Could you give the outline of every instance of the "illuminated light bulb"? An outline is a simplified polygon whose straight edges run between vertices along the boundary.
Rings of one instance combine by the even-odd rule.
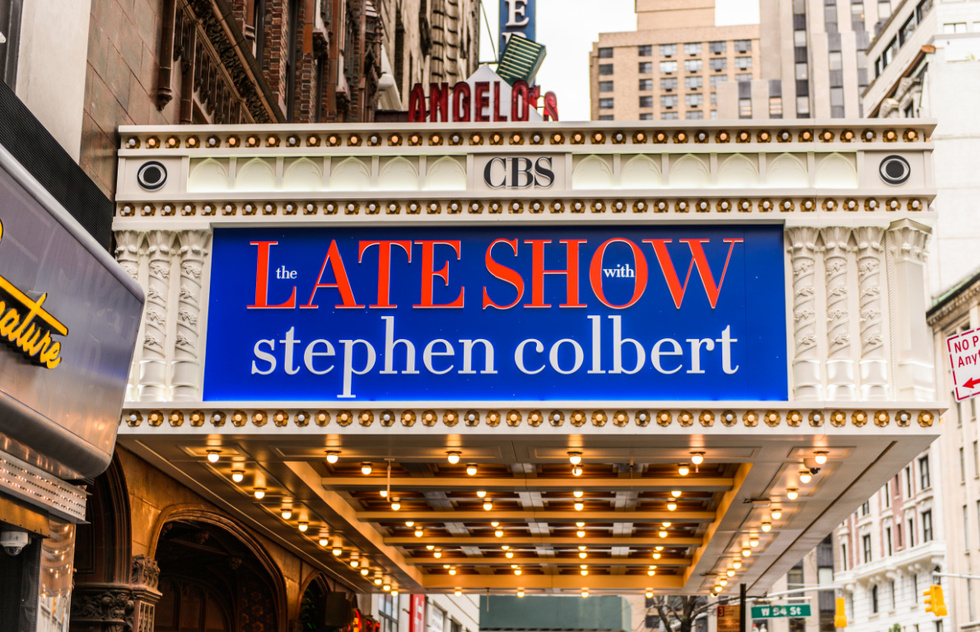
[[[662,551],[664,548],[664,546],[660,545],[655,546],[655,548],[656,551]]]
[[[318,541],[319,546],[324,547],[325,547],[329,544],[329,540],[326,538],[320,538]]]
[[[819,465],[825,465],[828,459],[828,455],[827,452],[822,451],[818,451],[814,453],[814,461]]]
[[[763,522],[761,526],[762,531],[767,533],[771,531],[772,527],[771,523],[767,522]]]
[[[264,499],[266,493],[265,489],[258,487],[259,488],[254,488],[253,493],[254,497],[258,500]]]
[[[662,531],[659,531],[659,537],[664,538],[666,538],[668,534],[668,532],[664,530],[660,530]]]
[[[421,528],[417,528],[414,533],[416,537],[420,538],[422,537],[424,532],[423,531]]]
[[[499,521],[492,521],[491,524],[491,526],[495,528],[499,526]]]
[[[449,570],[449,574],[451,575],[455,575],[457,571],[456,570],[455,568],[450,568]]]
[[[292,515],[292,511],[289,509],[285,508],[281,510],[281,515],[284,520],[288,520],[290,519]]]
[[[645,597],[648,599],[652,599],[654,594],[652,590],[647,590],[645,593]]]
[[[512,564],[509,566],[513,569],[517,569],[519,566],[516,564]]]
[[[488,511],[492,510],[493,506],[491,501],[490,500],[486,500],[483,504],[483,506],[484,510]]]
[[[798,498],[798,490],[790,488],[791,489],[787,489],[786,495],[789,500],[794,500]]]
[[[735,570],[739,569],[743,566],[740,560],[736,559],[737,560],[734,560],[732,565]]]
[[[331,464],[337,463],[339,459],[339,451],[329,450],[326,453],[326,461]]]
[[[498,529],[498,530],[495,531],[495,536],[499,538],[503,537],[504,533],[503,531]]]
[[[442,556],[442,552],[440,551],[436,551],[434,552],[434,556],[436,559],[440,559]]]
[[[669,502],[667,505],[668,510],[671,511],[675,511],[677,508],[677,504],[674,502]]]
[[[725,586],[728,584],[728,580],[723,578],[719,580],[719,584],[724,587]]]
[[[811,483],[812,477],[809,470],[804,469],[799,472],[799,478],[801,483],[806,484]]]
[[[572,465],[577,465],[581,463],[582,457],[581,452],[575,451],[569,451],[568,454],[569,460]]]
[[[382,579],[380,578],[375,578],[374,580],[374,584],[379,586],[382,585]]]
[[[466,466],[466,471],[467,475],[471,476],[475,476],[476,475],[478,470],[477,465],[473,464],[470,464]]]
[[[574,509],[577,511],[582,511],[584,508],[584,504],[580,502],[578,502],[574,504]]]
[[[506,550],[505,551],[510,549],[510,546],[508,545],[502,545],[501,548],[502,550]]]
[[[370,462],[363,462],[361,468],[362,474],[366,475],[370,475],[372,471],[372,466]]]
[[[387,489],[383,489],[379,491],[381,498],[387,498],[389,493]]]
[[[478,498],[483,498],[485,497],[487,492],[480,490],[482,491],[477,491],[476,494]]]
[[[582,598],[586,598],[589,596],[589,592],[587,589],[583,589],[581,593]]]
[[[679,498],[682,494],[683,493],[679,490],[673,490],[672,492],[671,490],[671,495],[675,498]]]
[[[713,589],[715,593],[721,592],[722,588],[720,585],[716,585]]]
[[[651,568],[647,572],[649,576],[655,576],[656,574],[656,570]]]
[[[399,510],[401,506],[398,498],[393,498],[390,506],[392,510],[397,511]]]
[[[349,562],[350,566],[353,568],[358,568],[359,564],[359,561],[355,558],[351,558]]]
[[[342,553],[343,552],[341,548],[337,547],[332,550],[332,554],[335,556],[339,557]]]
[[[298,525],[298,528],[300,532],[306,532],[308,529],[308,523],[304,522],[300,522]]]
[[[726,575],[729,577],[733,577],[735,574],[735,570],[731,568],[729,568],[728,570],[727,568]]]
[[[587,549],[587,547],[583,545],[579,545],[581,546],[578,546],[578,549],[583,551]]]
[[[369,573],[369,569],[365,567],[362,567],[360,570],[360,574],[363,576],[367,576]]]
[[[244,477],[244,471],[238,470],[234,470],[231,477],[235,483],[239,483],[243,481]]]
[[[672,523],[668,521],[666,521],[662,523],[662,525],[664,528],[668,528],[670,527]]]
[[[751,548],[755,548],[759,546],[759,540],[757,536],[751,536],[750,541],[749,539],[749,544]]]
[[[454,465],[458,463],[460,459],[460,452],[456,451],[448,451],[447,454],[447,459],[449,463]]]
[[[522,574],[522,570],[519,568],[518,568],[514,570],[514,574],[516,575],[520,575]]]
[[[414,521],[406,521],[405,523],[406,527],[408,527],[410,528],[414,526]]]
[[[691,452],[691,462],[695,465],[699,465],[703,463],[704,459],[704,452]]]
[[[771,518],[774,520],[778,520],[782,517],[782,513],[781,509],[775,508],[770,511]]]
[[[653,559],[655,559],[659,560],[662,554],[659,552],[654,552],[652,555]]]
[[[511,551],[507,551],[505,554],[505,557],[509,559],[512,559],[514,555],[515,554]]]
[[[678,467],[678,474],[681,476],[686,476],[690,473],[690,469],[688,465],[686,464],[680,464]]]
[[[208,462],[212,463],[217,463],[220,458],[220,452],[217,450],[207,450],[206,453]]]
[[[392,589],[392,587],[388,584],[384,584],[383,586],[383,590],[386,591],[391,591],[391,594],[396,597],[399,595],[399,591],[396,589]]]
[[[454,590],[454,595],[458,597],[462,595],[462,590],[458,588]]]
[[[585,523],[582,521],[578,521],[575,523],[578,528],[580,528],[584,527]]]
[[[743,548],[741,552],[742,556],[746,558],[750,557],[752,553],[750,548]]]
[[[522,590],[518,590],[517,593],[517,597],[519,598],[523,598],[525,594],[526,593]]]
[[[584,530],[578,530],[576,533],[577,537],[582,538],[584,538],[586,534]]]
[[[573,492],[573,496],[576,498],[582,498],[585,492],[578,490],[574,491]]]
[[[445,569],[449,569],[452,567],[448,564],[444,564],[443,567]]]
[[[588,555],[587,552],[583,551],[582,550],[579,554],[580,559],[587,559]]]
[[[587,576],[589,572],[587,569],[582,569],[579,573],[583,576]]]
[[[571,471],[572,475],[577,477],[581,475],[583,471],[581,467],[579,466],[573,466]]]
[[[428,544],[430,545],[426,545],[426,549],[431,551],[435,549],[434,545]]]

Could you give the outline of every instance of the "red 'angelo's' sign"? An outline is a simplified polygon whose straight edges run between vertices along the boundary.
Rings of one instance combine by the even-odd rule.
[[[475,81],[472,86],[466,82],[459,82],[450,87],[448,83],[430,83],[428,98],[421,83],[415,84],[411,90],[409,102],[409,118],[411,122],[523,122],[529,121],[530,110],[538,108],[541,97],[540,86],[530,86],[523,80],[516,81],[512,87],[498,81]],[[543,119],[558,121],[557,98],[553,92],[547,92],[543,97]],[[501,96],[510,87],[510,107]]]

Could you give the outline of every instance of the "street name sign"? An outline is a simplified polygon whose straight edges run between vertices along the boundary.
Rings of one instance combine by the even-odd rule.
[[[808,617],[811,613],[811,606],[808,604],[800,605],[755,606],[751,608],[751,613],[752,619],[775,618],[798,617]]]
[[[978,328],[949,337],[946,342],[953,379],[955,397],[958,402],[977,396],[980,392],[980,328]]]

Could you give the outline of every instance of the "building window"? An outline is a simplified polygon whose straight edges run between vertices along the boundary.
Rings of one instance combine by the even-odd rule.
[[[599,98],[599,109],[610,109],[614,108],[614,99],[610,97],[608,98]]]
[[[677,44],[661,44],[659,47],[660,56],[665,57],[670,57],[676,55],[677,49]]]
[[[646,78],[648,79],[639,79],[639,84],[638,89],[641,91],[648,91],[653,89],[653,79]]]
[[[979,499],[976,503],[976,513],[978,528],[978,538],[980,538],[980,501]]]
[[[653,108],[653,96],[639,96],[639,107],[644,108]]]
[[[711,92],[710,95],[710,102],[712,106],[716,106],[717,104],[717,93],[715,92]]]
[[[610,121],[614,120],[614,116],[610,114],[601,114],[603,115],[599,115],[598,120],[603,121]]]
[[[842,70],[842,53],[839,51],[833,51],[828,53],[828,58],[829,70],[833,71],[837,71]]]
[[[613,81],[599,81],[599,92],[612,92],[614,88],[614,84]]]
[[[963,505],[962,508],[963,532],[964,544],[964,550],[969,551],[970,546],[969,539],[970,541],[969,532],[968,505]]]
[[[747,56],[735,57],[735,68],[742,70],[746,70],[752,68],[752,58]]]
[[[913,497],[913,489],[912,466],[910,465],[905,467],[906,494],[906,499],[909,499]]]
[[[678,120],[678,112],[674,111],[669,112],[663,112],[661,116],[661,120]]]
[[[918,458],[920,483],[920,489],[923,490],[929,489],[931,486],[930,478],[929,459],[928,455]]]
[[[691,59],[684,62],[685,71],[689,73],[696,73],[702,71],[702,61],[699,59]]]
[[[703,87],[703,78],[700,76],[691,76],[685,78],[685,88],[688,90],[697,90]]]
[[[919,603],[918,578],[918,574],[911,574],[910,578],[912,586],[912,592],[914,603],[917,604]],[[918,627],[916,624],[916,630]]]
[[[613,75],[613,64],[600,64],[599,67],[599,75]]]
[[[806,31],[802,29],[794,30],[794,46],[798,48],[805,47],[807,38],[806,37]]]
[[[842,542],[841,547],[841,571],[847,571],[848,569],[847,544]]]
[[[709,78],[709,84],[712,89],[716,88],[717,85],[726,81],[727,81],[727,77],[723,75],[711,75]]]
[[[665,74],[674,73],[677,71],[677,61],[661,61],[659,65],[660,72]]]
[[[891,556],[893,554],[892,541],[892,531],[890,527],[885,527],[885,535],[887,556]]]
[[[973,453],[974,477],[980,477],[980,449],[978,449],[978,441],[973,441],[972,445]]]
[[[398,628],[399,604],[399,595],[383,594],[380,597],[379,617],[381,625],[381,632],[397,632]]]
[[[751,40],[744,39],[742,40],[734,40],[734,46],[736,53],[745,53],[751,51]]]
[[[713,120],[717,120],[718,118],[718,114],[717,110],[711,110],[710,115],[710,119]]]
[[[699,93],[694,93],[685,95],[685,102],[686,106],[691,107],[695,107],[699,106],[703,104],[703,95]]]
[[[950,34],[967,33],[967,23],[963,22],[958,22],[954,23],[943,23],[943,34]]]
[[[809,118],[810,114],[809,104],[809,100],[808,96],[796,96],[796,102],[797,116],[800,118]]]
[[[929,542],[933,540],[932,517],[931,510],[926,510],[921,513],[922,529],[922,542]]]
[[[870,505],[868,500],[862,503],[860,510],[860,516],[867,516],[870,512]]]
[[[650,112],[644,112],[639,114],[639,120],[643,121],[644,120],[652,120],[654,115]]]
[[[914,548],[916,544],[915,533],[916,535],[915,527],[914,518],[910,516],[907,523],[908,525],[908,542],[909,548]]]
[[[639,74],[653,74],[653,66],[652,62],[640,62],[638,68]],[[661,66],[662,64],[665,62],[661,62]]]
[[[662,108],[672,108],[677,106],[678,100],[678,95],[661,95],[660,100],[660,104]]]
[[[871,605],[872,613],[878,613],[879,609],[878,592],[878,585],[873,585],[871,592]]]
[[[22,0],[0,0],[0,30],[5,40],[0,46],[0,79],[12,87],[16,85],[19,45],[19,37],[21,25]]]
[[[890,609],[893,610],[896,608],[896,597],[895,584],[894,580],[890,580],[889,583]]]
[[[891,498],[890,481],[886,481],[886,482],[883,488],[884,505],[886,508],[891,506]]]
[[[901,549],[903,545],[902,534],[902,525],[900,521],[895,525],[896,543],[897,549]]]
[[[690,111],[687,111],[685,117],[688,120],[701,120],[705,117],[703,111],[699,110],[694,110]]]
[[[660,78],[660,84],[661,90],[667,91],[671,91],[676,89],[678,84],[678,79],[675,77]]]
[[[638,57],[652,57],[652,45],[641,45],[637,47]]]
[[[871,534],[866,534],[862,536],[863,563],[870,563],[872,560],[872,555]]]
[[[702,42],[695,42],[693,43],[684,43],[684,51],[686,55],[691,56],[696,56],[701,54],[702,50]]]
[[[752,108],[751,99],[745,98],[740,98],[738,102],[739,106],[739,118],[743,119],[752,118]]]
[[[709,49],[712,54],[722,54],[726,52],[727,46],[727,42],[723,41],[714,41],[709,43]]]
[[[751,73],[736,73],[735,78],[736,82],[749,82],[753,79]]]
[[[724,71],[727,67],[727,58],[720,57],[722,58],[714,58],[710,59],[709,64],[711,70],[716,71]]]
[[[965,448],[960,447],[958,453],[959,451],[959,462],[960,474],[961,484],[966,482],[965,453]]]
[[[609,47],[603,47],[598,49],[598,57],[604,59],[613,58],[613,48]]]

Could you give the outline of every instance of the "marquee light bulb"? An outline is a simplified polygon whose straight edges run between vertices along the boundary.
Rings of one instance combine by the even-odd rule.
[[[662,554],[659,552],[655,552],[652,554],[652,558],[656,560],[658,560],[660,559]]]
[[[781,509],[777,508],[773,508],[770,512],[771,518],[774,520],[778,520],[782,517],[782,513]]]
[[[339,557],[342,553],[342,549],[338,547],[332,550],[332,554],[337,557]]]
[[[454,592],[454,595],[458,597],[462,595],[462,593],[461,589],[457,588]]]
[[[666,538],[668,534],[668,532],[664,530],[660,530],[662,531],[659,531],[659,537],[662,538]]]
[[[812,475],[808,469],[801,469],[799,474],[799,478],[801,483],[806,484],[810,483],[812,479]]]
[[[798,490],[797,490],[793,488],[789,488],[791,489],[787,489],[786,494],[788,499],[791,500],[796,500],[798,497]]]
[[[525,594],[524,590],[518,590],[517,593],[517,597],[519,598],[523,598]]]
[[[399,510],[401,506],[399,500],[397,497],[392,499],[391,505],[391,509],[395,511]]]
[[[258,500],[264,499],[266,493],[265,489],[260,487],[256,487],[258,488],[254,488],[253,493],[254,497]]]
[[[449,570],[449,574],[452,575],[456,575],[456,571],[457,572],[455,568],[450,568]]]
[[[742,564],[740,560],[737,559],[733,561],[732,566],[733,568],[737,570],[741,568]]]
[[[421,528],[417,528],[414,533],[416,537],[420,538],[422,537],[424,533],[422,529]]]
[[[580,559],[587,559],[588,555],[587,552],[583,551],[580,551],[579,554]]]
[[[727,568],[726,574],[728,577],[732,577],[735,575],[735,571],[733,568],[729,568],[728,570]]]
[[[580,490],[575,490],[577,491],[573,491],[573,496],[576,498],[582,498],[584,494],[584,492]]]
[[[579,573],[583,576],[587,576],[589,572],[587,569],[582,569]]]
[[[366,475],[370,475],[372,471],[372,464],[369,462],[363,462],[361,468],[362,474]]]
[[[326,461],[330,464],[334,464],[338,462],[339,458],[339,451],[333,450],[328,450],[326,453]]]
[[[581,467],[577,465],[573,466],[571,471],[572,475],[577,477],[581,475],[583,471]]]
[[[217,450],[207,450],[206,453],[208,461],[213,464],[218,462],[220,458],[220,452]]]
[[[323,547],[327,546],[329,542],[327,538],[320,538],[318,541],[319,546]]]
[[[584,508],[584,504],[580,502],[578,502],[574,504],[574,509],[577,511],[582,511]]]
[[[477,473],[478,469],[476,464],[470,464],[466,466],[466,471],[467,475],[471,476],[475,476]]]
[[[396,597],[399,595],[399,591],[396,589],[392,589],[391,585],[389,584],[384,584],[383,586],[383,590],[386,591],[391,591],[391,594]]]
[[[386,489],[383,489],[379,491],[380,496],[383,498],[387,498],[389,493],[390,492]]]
[[[406,527],[408,527],[410,528],[414,526],[414,521],[406,521],[405,523]]]
[[[360,569],[360,574],[363,576],[367,576],[369,573],[369,569],[365,567],[364,567]]]
[[[298,528],[300,532],[306,532],[308,529],[308,523],[304,522],[300,522],[298,525]]]
[[[492,521],[491,524],[491,526],[495,528],[499,526],[499,521]]]
[[[505,556],[506,558],[511,559],[514,557],[514,553],[511,551],[506,551]]]
[[[828,459],[828,455],[827,452],[823,451],[818,451],[814,453],[814,461],[819,465],[825,465]]]
[[[582,456],[581,452],[575,451],[569,451],[568,454],[569,460],[572,465],[579,465],[582,460]]]
[[[583,589],[581,593],[582,598],[586,598],[589,596],[589,592],[587,589]]]
[[[447,454],[447,459],[449,463],[454,465],[458,463],[460,459],[461,453],[458,451],[448,451]]]
[[[761,526],[762,531],[767,533],[771,531],[772,527],[771,523],[767,522],[763,522]]]
[[[504,534],[503,531],[498,529],[499,530],[496,530],[494,535],[499,538],[503,537]]]
[[[586,534],[587,533],[583,530],[578,530],[576,533],[577,537],[582,538],[584,538]]]
[[[440,559],[442,556],[442,552],[440,551],[435,551],[434,554],[433,554],[436,559]]]
[[[382,585],[382,578],[379,577],[374,579],[374,584],[379,586]]]
[[[292,515],[292,511],[291,510],[287,508],[283,508],[281,511],[281,515],[284,520],[288,520],[290,519]]]
[[[240,470],[234,470],[231,477],[235,483],[241,483],[244,478],[244,471]]]
[[[493,506],[492,502],[490,500],[486,500],[483,504],[483,506],[484,510],[488,511],[492,510]]]
[[[434,545],[428,544],[430,545],[426,545],[426,549],[430,551],[434,550]]]
[[[695,465],[699,465],[703,463],[704,459],[704,452],[691,452],[691,462]]]
[[[668,528],[670,527],[672,523],[668,521],[665,521],[661,523],[664,528]]]
[[[754,535],[750,537],[749,544],[751,548],[755,548],[759,546],[759,541],[758,537]]]
[[[652,590],[647,590],[645,593],[645,597],[648,599],[652,599],[654,594]]]
[[[522,570],[519,568],[518,568],[514,570],[514,574],[519,576],[520,575],[522,574]]]
[[[686,464],[680,464],[678,467],[678,474],[683,477],[683,476],[687,476],[690,472],[690,467]]]
[[[749,548],[743,548],[741,552],[742,556],[746,558],[750,557],[752,553],[751,549]]]
[[[667,505],[667,509],[670,511],[675,511],[677,508],[677,503],[675,502],[669,502]]]
[[[577,527],[581,528],[585,525],[584,521],[578,521],[575,523]]]
[[[672,492],[671,490],[671,495],[675,498],[679,498],[682,494],[683,493],[679,490],[673,490]]]
[[[485,497],[487,492],[482,490],[478,491],[477,490],[476,494],[478,498],[483,498]]]

